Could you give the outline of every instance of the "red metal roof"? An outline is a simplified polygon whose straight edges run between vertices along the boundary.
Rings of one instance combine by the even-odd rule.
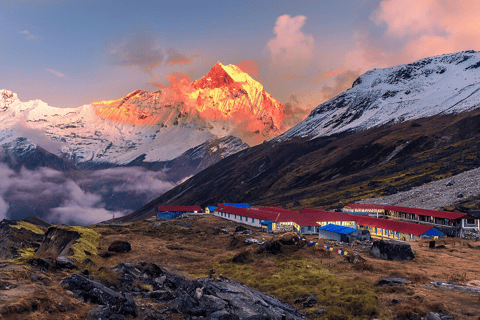
[[[276,213],[263,211],[264,210],[255,210],[229,206],[225,205],[220,205],[215,211],[243,216],[246,217],[254,218],[264,220],[274,220],[277,215]]]
[[[164,212],[168,211],[173,212],[190,212],[194,211],[201,212],[203,211],[201,207],[199,206],[157,206],[157,210],[160,212]]]
[[[411,223],[407,222],[400,221],[390,220],[379,218],[374,218],[362,216],[352,216],[358,225],[379,228],[387,230],[399,232],[407,234],[411,234],[419,236],[423,234],[434,227],[429,225]]]
[[[405,213],[415,214],[417,215],[428,216],[453,220],[461,218],[466,218],[467,214],[464,213],[450,212],[434,210],[415,208],[406,207],[389,205],[363,204],[349,204],[345,207],[349,207],[353,209],[380,209]]]
[[[340,221],[355,221],[352,217],[352,216],[346,213],[340,212],[334,212],[315,209],[305,208],[300,211],[301,214],[310,219],[321,222]]]

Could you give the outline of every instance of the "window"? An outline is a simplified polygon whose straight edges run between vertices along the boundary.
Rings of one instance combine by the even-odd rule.
[[[466,222],[466,224],[472,225],[475,224],[475,219],[467,219]]]
[[[230,218],[230,212],[228,215],[228,218]]]
[[[242,221],[242,216],[240,216],[240,221]]]
[[[311,226],[308,226],[307,230],[310,231],[311,231],[312,226],[311,228]]]
[[[252,220],[252,223],[256,222],[255,221],[253,217],[251,220]]]

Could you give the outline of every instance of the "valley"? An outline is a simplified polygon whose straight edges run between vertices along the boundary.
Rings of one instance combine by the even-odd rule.
[[[309,319],[418,319],[431,311],[445,319],[476,319],[478,312],[478,277],[480,270],[476,262],[480,243],[476,240],[449,238],[437,241],[438,248],[430,249],[428,240],[409,241],[416,257],[408,261],[391,261],[374,258],[368,252],[369,244],[352,243],[348,244],[323,240],[311,235],[305,239],[360,255],[365,263],[350,263],[343,256],[316,246],[306,246],[304,241],[292,241],[294,234],[267,234],[256,228],[240,229],[238,223],[209,215],[190,215],[186,217],[165,221],[142,221],[124,224],[104,223],[92,226],[91,230],[100,235],[97,250],[79,259],[89,258],[84,262],[75,262],[76,269],[55,266],[55,253],[39,254],[1,263],[0,274],[5,287],[0,290],[2,304],[1,315],[3,319],[17,319],[24,316],[33,319],[48,319],[60,316],[65,319],[89,319],[96,308],[94,304],[81,302],[57,284],[75,272],[103,284],[117,292],[129,292],[137,305],[139,319],[188,319],[188,311],[172,304],[164,291],[178,292],[169,287],[157,288],[156,280],[146,275],[128,280],[122,272],[127,272],[129,263],[146,272],[157,272],[153,264],[168,272],[186,277],[189,281],[203,277],[222,283],[228,279],[240,281],[253,288],[281,299],[297,309]],[[278,252],[260,251],[260,245],[246,243],[249,237],[268,242],[283,241]],[[114,241],[125,241],[131,244],[131,250],[123,253],[107,250]],[[379,285],[380,280],[389,277],[402,277],[410,283],[403,285]],[[454,289],[433,285],[441,282],[455,284],[460,288]],[[131,315],[125,314],[125,319],[133,319]],[[36,263],[26,263],[36,257]]]

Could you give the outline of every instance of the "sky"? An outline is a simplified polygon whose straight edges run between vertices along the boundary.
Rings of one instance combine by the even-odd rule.
[[[73,107],[97,101],[117,99],[137,89],[155,90],[154,82],[168,84],[167,75],[176,72],[186,74],[193,80],[204,76],[217,61],[227,64],[237,64],[265,86],[265,90],[283,103],[292,102],[308,110],[347,89],[360,74],[373,68],[381,68],[414,61],[429,56],[466,50],[480,50],[480,0],[327,0],[271,1],[265,0],[209,1],[39,0],[0,0],[0,89],[14,90],[22,101],[40,99],[55,107]]]

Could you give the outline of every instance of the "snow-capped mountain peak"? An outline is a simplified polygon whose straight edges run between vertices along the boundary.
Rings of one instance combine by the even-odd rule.
[[[313,138],[346,131],[358,131],[381,125],[390,124],[446,113],[455,113],[467,111],[480,107],[480,52],[470,50],[451,54],[446,54],[427,58],[408,64],[381,69],[373,69],[363,74],[354,81],[352,87],[339,95],[315,108],[306,119],[275,139],[277,142],[295,137]]]
[[[205,76],[193,82],[183,79],[175,81],[169,86],[156,91],[136,90],[120,99],[96,102],[76,108],[55,108],[39,100],[22,102],[15,93],[7,90],[0,91],[0,144],[9,148],[17,137],[27,137],[39,134],[58,144],[63,157],[73,159],[77,163],[91,162],[100,163],[126,164],[140,157],[149,162],[172,160],[187,150],[199,145],[210,139],[215,139],[233,135],[250,144],[257,144],[282,132],[286,129],[283,124],[283,105],[266,93],[262,85],[234,65],[223,66],[219,61]]]

